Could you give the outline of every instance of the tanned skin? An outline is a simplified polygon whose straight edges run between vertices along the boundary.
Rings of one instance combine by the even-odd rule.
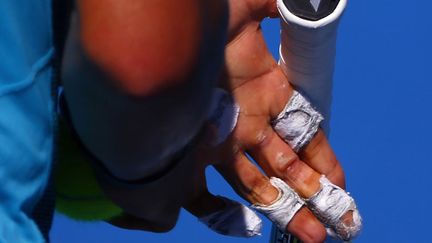
[[[322,173],[334,183],[342,187],[345,185],[344,173],[323,132],[319,131],[313,140],[301,153],[297,154],[277,135],[270,125],[270,121],[277,116],[284,107],[292,93],[293,88],[267,49],[259,24],[264,18],[277,16],[276,4],[275,0],[230,0],[229,5],[230,9],[227,41],[225,51],[225,67],[218,84],[231,92],[240,106],[240,114],[237,126],[227,141],[215,148],[208,145],[207,137],[197,145],[196,159],[200,166],[191,174],[197,174],[196,189],[184,207],[198,217],[220,210],[225,206],[219,199],[208,192],[204,174],[205,167],[212,161],[217,169],[240,195],[251,203],[269,204],[277,198],[278,191],[269,183],[269,176],[276,176],[282,179],[305,198],[312,196],[319,188],[319,178]],[[213,0],[158,1],[154,0],[145,1],[133,0],[126,3],[113,0],[79,0],[78,5],[81,41],[87,56],[111,77],[115,85],[129,94],[142,97],[156,95],[167,89],[187,84],[189,76],[197,62],[198,52],[203,40],[203,26],[216,29],[222,18],[223,1]],[[288,225],[287,230],[297,236],[304,242],[322,242],[326,236],[324,227],[307,208],[302,208]],[[111,222],[121,227],[157,231],[168,231],[173,225],[169,227],[160,226],[153,222],[138,219],[131,215],[124,215]],[[243,153],[248,152],[265,172],[264,175]]]

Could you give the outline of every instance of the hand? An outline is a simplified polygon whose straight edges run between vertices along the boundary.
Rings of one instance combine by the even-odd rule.
[[[244,152],[249,152],[269,176],[277,176],[282,178],[303,196],[307,197],[313,194],[318,188],[318,178],[320,173],[328,175],[331,180],[339,185],[343,185],[343,173],[322,133],[318,134],[300,156],[301,160],[275,133],[270,125],[270,120],[278,114],[286,103],[291,93],[291,88],[286,77],[282,73],[266,48],[259,26],[260,21],[267,16],[276,16],[275,2],[260,0],[231,0],[230,5],[229,43],[226,48],[226,78],[223,86],[234,95],[241,108],[241,112],[237,126],[229,140],[206,155],[214,154],[217,169],[221,172],[239,193],[251,203],[269,204],[277,197],[277,190],[269,184],[267,176],[262,175],[258,168],[245,157]],[[195,170],[191,171],[190,177],[196,177],[197,183],[192,183],[197,186],[187,202],[184,206],[198,217],[219,209],[224,206],[220,199],[209,194],[205,187],[204,168],[207,164],[203,164]],[[324,229],[307,209],[302,209],[288,226],[288,230],[299,236],[304,241],[318,241],[325,236]],[[125,214],[126,221],[119,220],[117,225],[125,227],[134,227],[154,231],[162,231],[170,229],[175,222],[177,210],[173,210],[172,217],[167,217],[169,222],[161,222],[161,226],[157,226],[154,221],[147,222],[143,220],[130,224],[126,224],[132,220]],[[148,194],[144,189],[140,192],[134,191],[131,195],[136,201],[148,199]],[[199,152],[209,150],[208,146],[197,147]],[[127,198],[122,197],[116,201],[131,201]],[[159,221],[165,217],[155,216]],[[152,205],[157,205],[157,201],[152,201]],[[121,52],[121,56],[128,56]],[[215,203],[202,203],[211,201]],[[203,157],[198,160],[204,161]],[[108,60],[117,60],[112,58]]]
[[[230,12],[229,39],[226,49],[226,74],[222,85],[231,92],[240,106],[240,114],[236,128],[228,141],[219,147],[215,154],[219,154],[216,167],[240,195],[250,202],[268,204],[276,198],[277,192],[269,183],[267,176],[263,175],[253,163],[245,156],[245,152],[250,154],[268,176],[275,176],[281,178],[305,198],[312,196],[319,188],[319,181],[320,174],[324,174],[335,184],[344,187],[344,175],[342,169],[325,137],[323,132],[319,131],[313,140],[298,155],[278,136],[270,125],[270,121],[276,117],[284,107],[292,93],[292,88],[288,82],[289,78],[284,75],[267,49],[260,28],[260,22],[264,17],[276,15],[275,1],[263,0],[231,0],[230,5]],[[287,230],[306,242],[322,241],[325,237],[325,231],[322,225],[307,208],[302,208],[288,225]]]

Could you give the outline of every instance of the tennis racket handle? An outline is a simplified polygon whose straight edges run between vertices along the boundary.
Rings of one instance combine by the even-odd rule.
[[[337,31],[339,22],[346,5],[346,0],[331,1],[334,6],[326,10],[319,9],[320,16],[312,14],[308,16],[307,11],[297,8],[295,4],[298,0],[277,0],[278,9],[281,16],[281,34],[280,57],[279,64],[295,88],[309,98],[311,102],[323,115],[325,119],[321,125],[327,133],[329,128],[330,113],[332,94],[332,84],[336,50]],[[321,0],[321,6],[325,7],[328,1]],[[312,3],[317,1],[310,0],[312,6]],[[309,0],[301,0],[307,3]],[[318,20],[316,16],[320,17]]]

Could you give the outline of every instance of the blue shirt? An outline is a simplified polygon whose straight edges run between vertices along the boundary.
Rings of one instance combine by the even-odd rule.
[[[46,187],[51,168],[53,144],[54,110],[54,103],[51,95],[53,71],[52,64],[52,58],[54,53],[51,23],[51,0],[6,0],[0,2],[0,242],[44,242],[43,237],[32,217],[35,206],[42,196]]]

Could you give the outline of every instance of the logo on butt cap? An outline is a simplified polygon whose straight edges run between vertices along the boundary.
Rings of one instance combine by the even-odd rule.
[[[316,12],[318,11],[319,6],[321,2],[321,0],[310,0],[310,2]]]
[[[289,10],[295,15],[301,18],[309,20],[316,21],[325,17],[331,14],[336,8],[340,0],[283,0],[283,1],[287,8]]]

